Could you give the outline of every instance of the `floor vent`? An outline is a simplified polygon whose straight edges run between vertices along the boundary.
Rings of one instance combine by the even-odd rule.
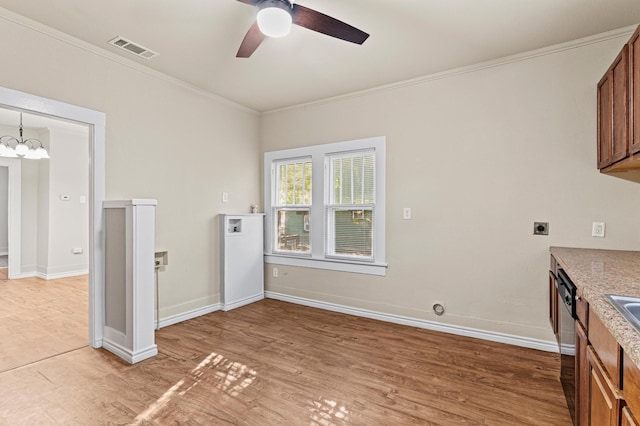
[[[144,47],[138,44],[136,44],[125,38],[119,36],[107,42],[110,44],[117,47],[127,51],[137,56],[141,57],[145,59],[151,59],[159,55],[158,53]]]

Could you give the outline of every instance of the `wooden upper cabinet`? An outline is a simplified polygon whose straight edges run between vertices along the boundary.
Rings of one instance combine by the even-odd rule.
[[[626,44],[598,85],[598,168],[604,168],[627,157],[629,153],[629,48]]]
[[[612,125],[613,125],[611,104],[612,98],[611,73],[608,71],[602,78],[598,84],[597,91],[598,113],[597,117],[598,145],[598,168],[601,169],[608,166],[612,163]]]
[[[612,106],[613,110],[612,115],[613,123],[612,156],[611,160],[614,162],[624,159],[629,153],[629,75],[628,46],[625,46],[612,65]]]
[[[629,92],[630,96],[629,107],[629,117],[630,121],[629,128],[629,133],[630,153],[633,154],[640,152],[640,26],[631,38],[628,44],[629,54]]]

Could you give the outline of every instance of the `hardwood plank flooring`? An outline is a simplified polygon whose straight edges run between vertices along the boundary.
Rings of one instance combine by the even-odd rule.
[[[88,293],[87,276],[82,276],[48,281],[36,278],[28,278],[16,280],[7,280],[6,269],[0,269],[4,274],[4,278],[0,278],[0,372],[24,365],[88,345]]]
[[[162,329],[155,334],[160,355],[132,366],[103,350],[84,348],[0,374],[0,424],[21,425],[100,425],[104,424],[159,425],[513,425],[570,425],[571,421],[558,378],[559,357],[554,354],[339,314],[272,300],[265,300],[228,312],[217,312]]]

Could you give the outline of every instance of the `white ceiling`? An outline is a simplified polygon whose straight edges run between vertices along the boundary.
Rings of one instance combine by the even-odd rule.
[[[234,0],[63,0],[0,0],[0,6],[174,77],[259,111],[266,111],[375,87],[568,41],[635,24],[640,22],[640,0],[297,0],[300,4],[340,19],[371,34],[362,47],[294,26],[290,36],[283,39],[266,39],[250,59],[236,59],[235,54],[247,30],[255,19],[256,8]],[[147,62],[106,43],[116,36],[121,36],[157,52],[161,55]]]

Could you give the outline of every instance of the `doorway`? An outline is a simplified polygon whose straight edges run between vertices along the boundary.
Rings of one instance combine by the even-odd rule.
[[[89,209],[86,201],[89,190],[89,134],[87,126],[0,107],[0,134],[18,138],[18,122],[24,123],[24,139],[41,143],[51,157],[46,160],[0,157],[0,316],[3,325],[0,329],[0,372],[9,370],[87,346],[88,342],[88,259]],[[8,273],[2,262],[7,254],[14,261],[16,252],[20,255]],[[9,168],[21,171],[21,179],[9,178]],[[9,223],[9,210],[14,218],[21,218],[23,223]],[[9,245],[8,230],[19,237]],[[9,192],[22,195],[19,200],[10,200]]]
[[[88,198],[89,216],[89,237],[88,304],[88,339],[91,346],[96,348],[102,346],[102,341],[104,310],[104,245],[102,236],[103,232],[103,212],[102,207],[105,191],[105,113],[21,92],[6,88],[0,87],[0,106],[16,110],[88,126],[89,130],[89,194]],[[12,255],[8,261],[12,262]]]

